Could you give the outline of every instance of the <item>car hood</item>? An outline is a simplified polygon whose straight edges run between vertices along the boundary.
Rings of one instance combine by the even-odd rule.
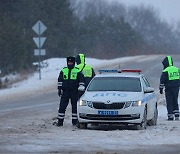
[[[142,98],[142,93],[140,92],[125,92],[109,91],[101,92],[103,91],[99,92],[87,92],[80,98],[83,100],[91,101],[104,102],[119,102],[130,101],[134,101],[141,100]]]

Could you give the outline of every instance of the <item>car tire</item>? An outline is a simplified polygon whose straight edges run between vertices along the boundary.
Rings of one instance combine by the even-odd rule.
[[[141,124],[137,125],[136,124],[136,129],[139,130],[145,130],[147,127],[147,107],[145,107],[143,118]]]
[[[148,125],[150,126],[154,126],[157,125],[158,112],[157,105],[156,106],[154,111],[154,115],[152,119],[148,121]]]
[[[87,123],[79,123],[78,121],[77,127],[80,129],[87,129]]]

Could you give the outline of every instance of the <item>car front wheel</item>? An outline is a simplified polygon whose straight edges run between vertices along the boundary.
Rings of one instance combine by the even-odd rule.
[[[154,115],[152,119],[149,121],[148,120],[148,125],[153,126],[157,125],[158,111],[157,106],[156,106],[154,111]]]
[[[145,108],[142,121],[141,124],[137,125],[136,124],[136,129],[139,130],[145,130],[147,126],[147,108]]]
[[[87,129],[87,123],[79,123],[78,121],[77,127],[81,129]]]

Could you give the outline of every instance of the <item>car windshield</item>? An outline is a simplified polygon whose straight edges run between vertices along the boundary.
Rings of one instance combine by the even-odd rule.
[[[98,77],[94,78],[92,82],[90,84],[87,90],[88,91],[122,91],[135,92],[139,92],[141,91],[141,87],[140,80],[139,78],[129,77]]]

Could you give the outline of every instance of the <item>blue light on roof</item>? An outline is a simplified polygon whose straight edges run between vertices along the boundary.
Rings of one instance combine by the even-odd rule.
[[[98,70],[99,73],[118,73],[118,70],[112,70],[114,69],[110,70]]]

